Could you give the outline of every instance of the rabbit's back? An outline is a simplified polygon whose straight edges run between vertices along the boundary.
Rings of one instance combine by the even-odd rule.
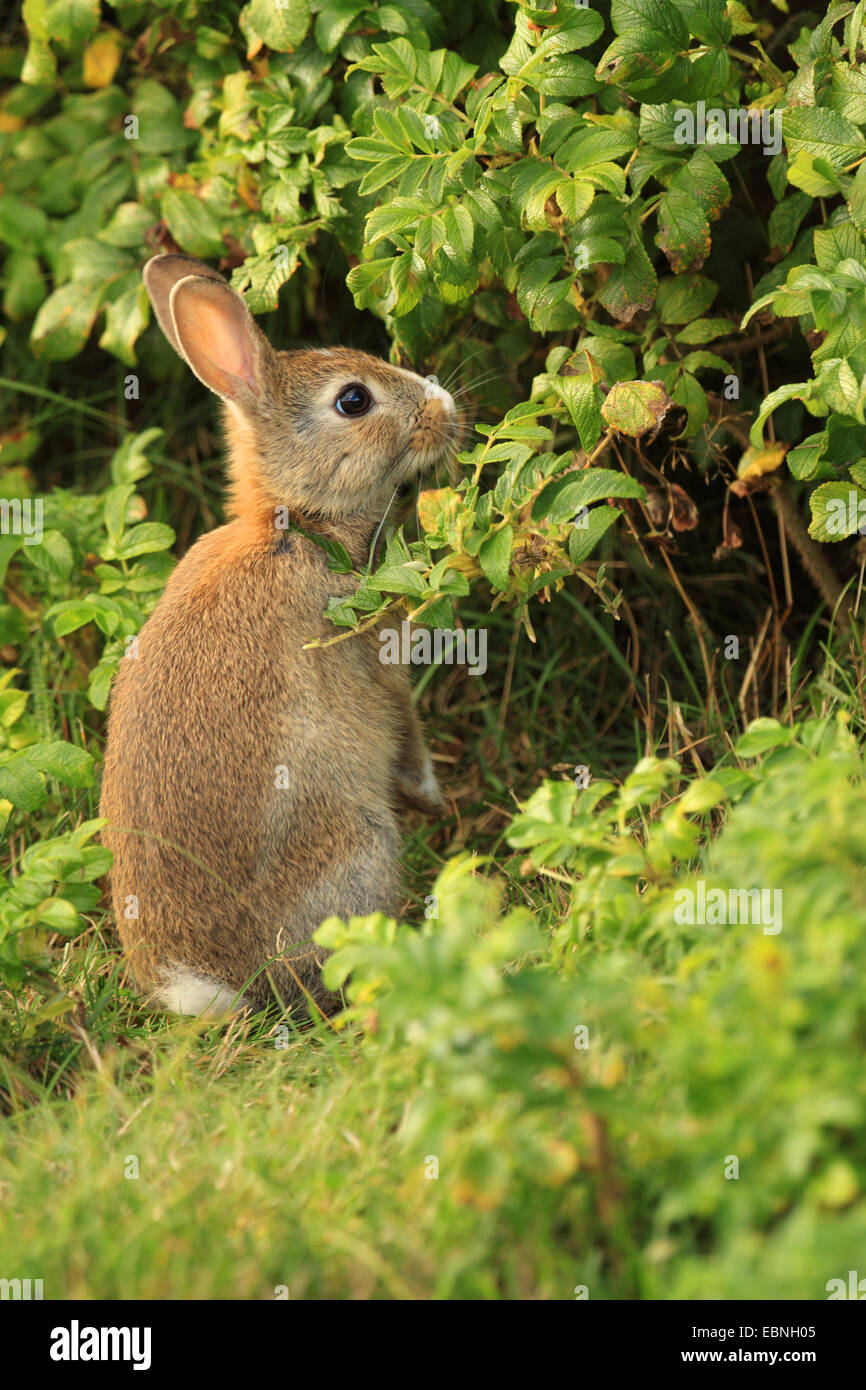
[[[140,982],[156,987],[180,967],[228,983],[253,1003],[263,1004],[271,993],[263,975],[244,989],[265,958],[292,945],[298,950],[289,967],[269,967],[282,999],[297,993],[298,984],[321,996],[319,953],[308,945],[311,933],[325,916],[397,910],[399,837],[391,796],[405,693],[383,679],[374,635],[304,652],[304,641],[335,633],[321,614],[340,582],[310,543],[292,535],[282,547],[251,539],[247,525],[237,521],[202,538],[185,557],[119,673],[112,693],[101,811],[109,820],[103,837],[115,854],[111,887],[120,932]]]

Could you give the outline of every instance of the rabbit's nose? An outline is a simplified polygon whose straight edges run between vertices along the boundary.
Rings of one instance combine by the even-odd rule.
[[[438,378],[434,375],[425,377],[425,401],[438,401],[445,409],[447,413],[455,413],[455,403],[449,392],[439,384]]]

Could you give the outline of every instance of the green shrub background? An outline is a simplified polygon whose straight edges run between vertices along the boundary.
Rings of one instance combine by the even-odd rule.
[[[0,1272],[45,1279],[46,1297],[826,1298],[828,1281],[862,1265],[866,1216],[863,738],[860,500],[866,500],[866,48],[865,0],[793,15],[770,0],[631,0],[556,8],[495,0],[182,3],[27,0],[0,39],[1,494],[8,501],[44,500],[43,543],[0,534],[0,825],[0,1098],[2,1102]],[[221,1029],[147,1013],[127,981],[101,887],[111,859],[98,842],[98,777],[111,679],[181,554],[221,517],[222,467],[214,407],[152,327],[140,269],[151,254],[176,248],[220,266],[278,345],[354,343],[451,384],[468,419],[460,458],[429,481],[413,516],[388,528],[382,556],[328,612],[340,637],[378,616],[489,629],[488,673],[427,667],[415,684],[451,809],[438,825],[408,824],[404,919],[323,923],[329,984],[346,989],[346,1011],[332,1022],[242,1018]],[[783,927],[678,924],[675,894],[700,879],[710,888],[782,890]],[[753,143],[677,144],[677,112],[697,105],[771,112],[784,137],[775,156]]]

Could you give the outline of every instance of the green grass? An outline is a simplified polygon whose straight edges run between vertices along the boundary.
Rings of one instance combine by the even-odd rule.
[[[72,1102],[46,1103],[28,1121],[8,1127],[0,1179],[11,1217],[1,1244],[3,1269],[39,1268],[47,1297],[272,1299],[282,1284],[293,1298],[559,1297],[567,1292],[575,1253],[508,1221],[501,1210],[490,1213],[462,1207],[424,1173],[424,1154],[402,1148],[398,1134],[405,1104],[414,1093],[416,1077],[382,1079],[365,1067],[351,1043],[303,1038],[282,1051],[241,1027],[202,1041],[176,1027],[133,1047],[140,1073],[135,1083],[116,1071],[117,1053],[100,1058],[97,1072]]]

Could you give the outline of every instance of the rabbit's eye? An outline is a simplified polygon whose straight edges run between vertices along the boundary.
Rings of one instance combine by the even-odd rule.
[[[372,398],[368,390],[362,385],[358,383],[352,383],[341,390],[335,402],[335,409],[344,416],[360,416],[368,411],[372,403]]]

